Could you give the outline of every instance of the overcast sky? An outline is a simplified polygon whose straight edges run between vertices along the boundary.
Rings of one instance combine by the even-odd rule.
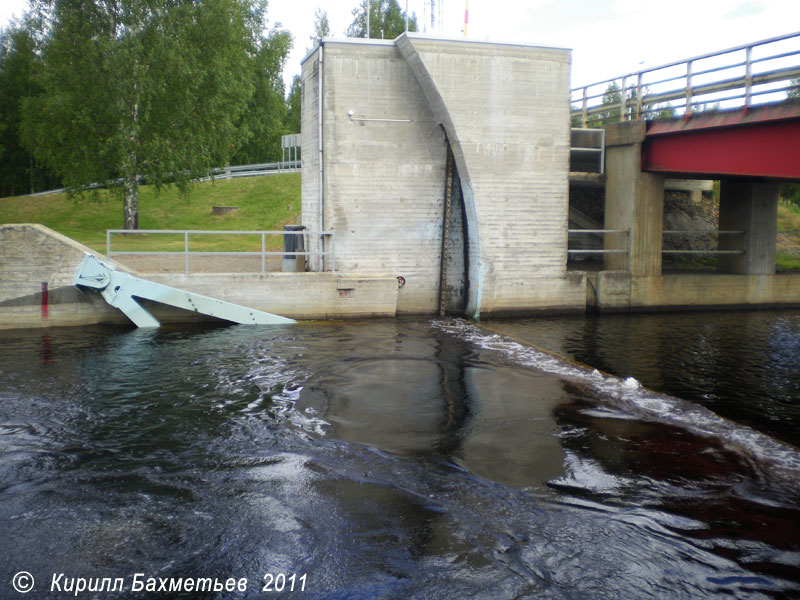
[[[671,0],[665,3],[646,0],[469,0],[468,38],[485,40],[522,42],[528,44],[573,48],[572,83],[575,87],[652,66],[800,30],[800,0]],[[344,37],[344,31],[353,19],[352,11],[360,0],[268,0],[268,15],[271,25],[279,22],[294,35],[294,48],[288,60],[285,75],[286,82],[300,70],[300,63],[309,46],[315,10],[319,7],[326,9],[334,37]],[[442,25],[434,28],[434,33],[452,37],[463,37],[465,0],[436,0],[437,10],[442,3]],[[22,14],[28,0],[0,0],[0,25],[4,26],[14,13]],[[417,14],[418,24],[431,32],[430,9],[424,10],[425,0],[407,0],[408,10]],[[399,0],[402,9],[406,6],[406,0]]]

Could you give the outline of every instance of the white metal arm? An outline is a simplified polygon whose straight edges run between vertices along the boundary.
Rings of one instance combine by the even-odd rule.
[[[87,254],[79,266],[73,284],[99,290],[106,302],[119,309],[138,327],[158,327],[161,323],[136,301],[137,298],[158,302],[182,309],[242,324],[280,324],[295,323],[292,319],[238,305],[142,279],[116,270],[113,266],[101,261],[94,256]]]

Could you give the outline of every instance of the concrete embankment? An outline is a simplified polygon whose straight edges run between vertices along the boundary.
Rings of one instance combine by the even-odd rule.
[[[73,282],[79,265],[87,253],[96,254],[89,248],[39,224],[0,225],[0,329],[106,324],[129,325],[128,317],[106,303],[98,291],[75,286]],[[154,282],[266,312],[298,319],[327,319],[387,317],[411,313],[402,309],[402,292],[394,274],[330,273],[195,273],[189,274],[139,273],[104,257],[98,256],[119,270]],[[608,270],[595,273],[570,272],[564,281],[574,288],[573,293],[564,295],[561,304],[548,303],[546,312],[595,310],[601,312],[783,306],[797,306],[800,302],[800,274],[760,275],[713,274],[709,273],[657,275],[637,278],[622,270]],[[140,301],[163,324],[215,319],[156,303]],[[547,285],[538,285],[535,276],[528,279],[534,291],[547,291]],[[506,312],[533,314],[529,307],[510,307]],[[572,297],[579,293],[586,302],[576,303]]]
[[[100,255],[89,248],[39,224],[0,225],[0,329],[105,324],[130,324],[129,320],[118,310],[108,305],[97,291],[75,287],[73,283],[76,271],[86,253],[95,254],[121,271],[167,285],[260,310],[299,319],[374,317],[393,317],[396,313],[398,290],[397,280],[393,276],[351,275],[339,273],[300,273],[168,274],[150,275],[138,273]],[[204,320],[202,315],[155,304],[143,302],[162,323]]]

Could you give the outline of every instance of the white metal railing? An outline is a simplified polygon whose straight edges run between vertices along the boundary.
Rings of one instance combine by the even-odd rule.
[[[626,239],[625,248],[588,248],[584,249],[576,248],[568,248],[568,254],[574,255],[579,254],[593,255],[616,254],[629,254],[629,245],[630,229],[568,229],[568,234],[591,234],[596,235],[619,234],[624,234]]]
[[[285,161],[265,163],[246,165],[232,166],[214,169],[211,176],[196,180],[200,182],[215,180],[222,180],[245,177],[253,177],[283,173],[294,172],[301,168],[301,160],[292,160],[290,161]]]
[[[800,94],[800,32],[795,32],[635,72],[576,88],[571,91],[572,117],[585,127],[592,121],[615,121],[652,118],[665,110],[688,118],[693,113],[712,104],[724,108],[748,108],[752,105],[783,101],[789,96]]]
[[[200,182],[215,180],[224,180],[243,177],[253,177],[278,174],[295,172],[300,170],[302,166],[302,160],[290,160],[285,161],[222,167],[213,169],[210,176],[194,180]],[[28,196],[40,196],[67,192],[67,187],[33,193]],[[104,189],[109,187],[109,183],[95,183],[84,186],[84,190]],[[148,183],[144,177],[140,177],[139,183],[144,185]],[[119,184],[123,180],[117,180],[112,184]]]
[[[147,256],[173,256],[182,255],[184,259],[184,273],[190,273],[190,257],[211,256],[255,256],[261,258],[261,272],[266,272],[266,257],[271,256],[319,256],[323,258],[330,257],[330,271],[335,271],[336,266],[335,245],[335,231],[270,231],[192,230],[108,229],[106,233],[106,254],[109,258],[116,255]],[[112,238],[114,234],[126,235],[128,242],[134,234],[183,235],[183,250],[175,251],[112,250]],[[224,251],[218,252],[190,250],[190,236],[196,236],[223,235],[260,236],[261,246],[260,251]],[[303,236],[304,241],[314,236],[319,236],[321,250],[317,251],[308,250],[298,251],[266,251],[266,235],[285,235]],[[324,250],[326,237],[329,250]],[[304,248],[309,246],[305,243]]]

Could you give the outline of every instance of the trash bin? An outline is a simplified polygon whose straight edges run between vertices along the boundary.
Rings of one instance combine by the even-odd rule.
[[[305,256],[297,256],[290,254],[284,254],[282,262],[282,272],[305,272]],[[289,234],[283,236],[284,240],[284,252],[304,252],[304,236],[299,234]],[[304,231],[306,228],[302,225],[284,225],[283,231]]]

